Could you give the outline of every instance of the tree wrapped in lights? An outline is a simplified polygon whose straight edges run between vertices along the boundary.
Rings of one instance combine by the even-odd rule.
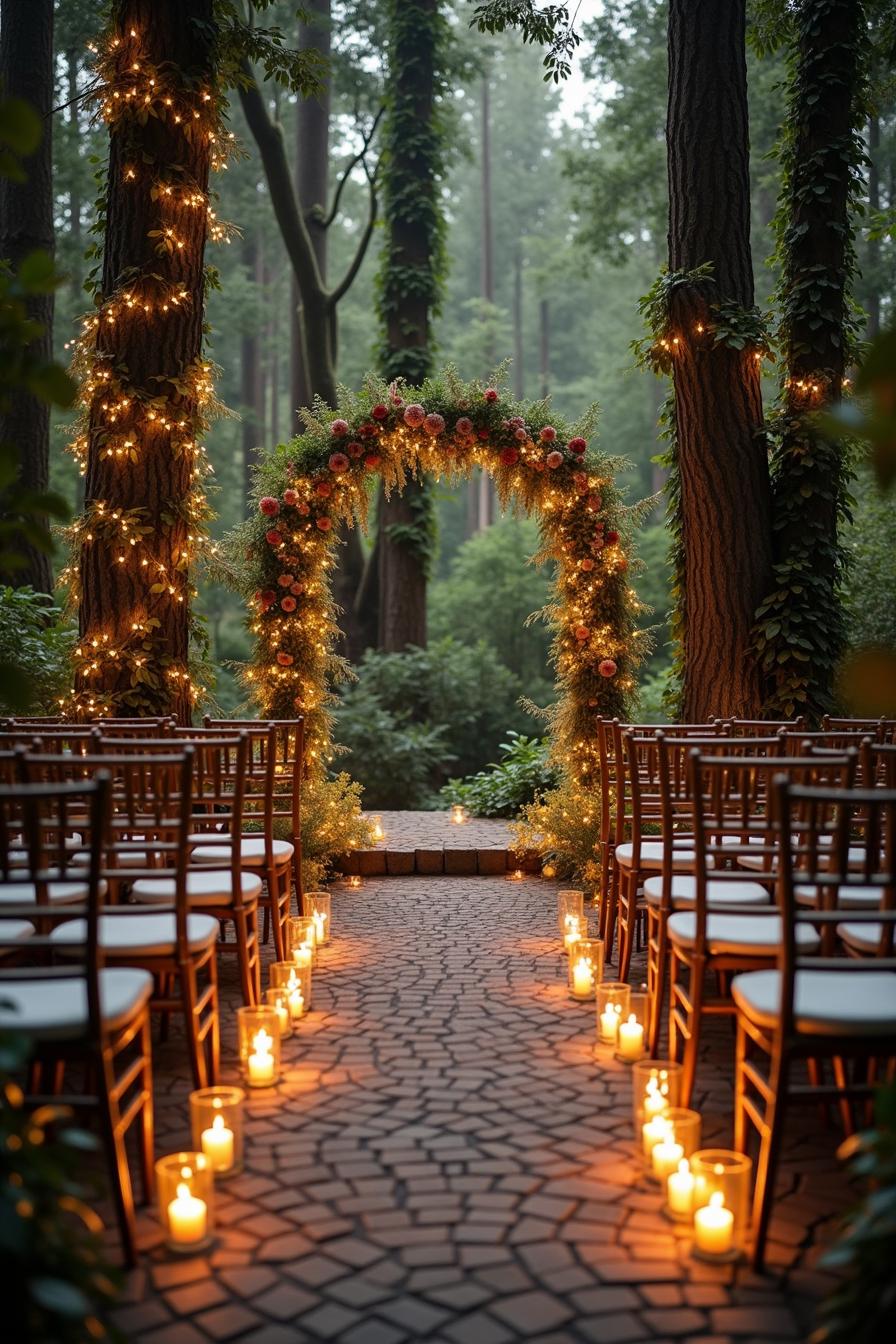
[[[367,514],[369,477],[379,473],[387,492],[402,490],[409,478],[427,474],[457,482],[479,466],[492,474],[502,506],[517,505],[538,516],[543,546],[535,560],[556,562],[554,598],[542,614],[552,625],[558,699],[549,714],[555,760],[581,790],[592,790],[597,783],[596,716],[628,715],[646,637],[634,624],[640,606],[627,578],[631,569],[632,533],[642,510],[623,507],[613,476],[621,464],[587,447],[595,416],[572,429],[550,419],[547,402],[518,406],[480,383],[464,384],[450,371],[417,389],[370,378],[359,395],[346,394],[335,414],[321,404],[305,416],[308,431],[269,456],[257,473],[257,513],[230,538],[232,572],[239,575],[253,609],[254,657],[244,676],[264,717],[304,716],[307,754],[313,773],[322,776],[333,754],[329,705],[340,662],[331,653],[339,630],[331,589],[340,522],[351,525]]]
[[[82,424],[71,448],[85,475],[85,511],[71,529],[75,558],[64,575],[80,608],[75,687],[66,707],[75,715],[169,713],[188,723],[196,691],[190,676],[190,568],[203,542],[208,508],[203,483],[209,469],[200,439],[215,405],[210,364],[203,358],[204,256],[206,240],[226,240],[227,228],[216,219],[208,189],[210,169],[223,167],[231,138],[223,128],[223,101],[215,79],[213,0],[118,0],[111,32],[96,53],[98,111],[109,125],[110,143],[102,273],[94,310],[84,321],[73,362],[81,377]]]

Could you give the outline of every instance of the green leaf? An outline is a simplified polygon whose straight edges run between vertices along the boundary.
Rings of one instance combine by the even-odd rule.
[[[64,409],[71,407],[76,400],[78,388],[75,382],[60,365],[54,363],[41,366],[29,374],[27,381],[29,389],[43,400]]]
[[[59,281],[54,262],[50,254],[42,250],[34,250],[25,257],[18,270],[18,278],[21,285],[30,293],[50,293],[54,291]]]
[[[41,142],[43,131],[41,119],[36,110],[25,100],[13,97],[0,100],[0,140],[4,141],[16,154],[25,155],[33,153]]]

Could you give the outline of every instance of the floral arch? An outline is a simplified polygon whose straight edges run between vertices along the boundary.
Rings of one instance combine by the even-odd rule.
[[[336,564],[339,526],[366,517],[370,474],[379,473],[388,492],[403,487],[409,475],[423,473],[459,481],[478,465],[491,473],[502,507],[513,503],[538,516],[542,545],[535,561],[556,560],[556,590],[543,615],[555,630],[552,651],[558,695],[548,719],[555,759],[576,784],[588,787],[596,776],[595,716],[628,716],[645,635],[634,627],[639,602],[628,582],[632,534],[640,510],[623,506],[613,475],[623,462],[601,456],[588,441],[596,420],[594,411],[572,428],[550,417],[548,402],[520,405],[478,382],[463,384],[451,370],[415,389],[369,378],[360,394],[342,394],[337,415],[321,404],[306,418],[307,432],[271,453],[256,472],[257,512],[239,532],[234,562],[253,613],[254,656],[244,675],[262,715],[277,717],[304,714],[309,761],[320,775],[331,756],[330,685],[339,675],[339,661],[332,652],[339,626],[329,578]]]

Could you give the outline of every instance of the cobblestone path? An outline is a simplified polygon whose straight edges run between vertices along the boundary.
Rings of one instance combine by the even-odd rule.
[[[593,1006],[569,1001],[555,929],[555,887],[539,880],[513,886],[499,878],[367,879],[359,892],[336,887],[333,942],[321,952],[313,983],[313,1010],[284,1048],[285,1078],[278,1091],[249,1101],[246,1171],[219,1187],[217,1244],[208,1255],[180,1261],[166,1254],[152,1213],[141,1214],[144,1265],[130,1277],[118,1321],[127,1339],[147,1344],[199,1344],[210,1339],[272,1344],[333,1339],[353,1344],[430,1340],[450,1344],[495,1344],[524,1339],[550,1344],[655,1340],[778,1341],[806,1338],[815,1296],[829,1284],[814,1263],[849,1196],[834,1157],[836,1133],[798,1116],[790,1138],[769,1256],[774,1272],[759,1279],[744,1267],[715,1267],[690,1259],[687,1239],[661,1216],[659,1191],[645,1180],[633,1147],[629,1074],[594,1038]],[[705,1143],[728,1142],[733,1036],[724,1023],[710,1038],[699,1082]],[[188,1077],[175,1032],[156,1057],[158,1152],[186,1145]],[[235,987],[224,962],[224,1079],[235,1079],[233,1055]]]

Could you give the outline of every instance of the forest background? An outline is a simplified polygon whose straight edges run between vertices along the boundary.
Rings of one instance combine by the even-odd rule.
[[[635,370],[631,344],[643,334],[638,305],[666,257],[666,7],[662,0],[584,0],[576,21],[582,37],[571,79],[561,86],[542,79],[542,51],[521,44],[516,33],[486,37],[470,29],[471,5],[459,0],[443,6],[451,25],[450,60],[441,108],[449,146],[442,187],[447,225],[445,295],[435,323],[436,365],[454,364],[463,378],[481,377],[509,358],[508,386],[519,398],[549,396],[568,420],[599,402],[601,448],[631,462],[623,484],[632,500],[662,487],[657,419],[664,389],[649,372]],[[489,483],[475,480],[459,489],[434,486],[436,537],[426,601],[427,647],[402,654],[367,648],[341,694],[336,735],[347,753],[338,763],[365,784],[367,806],[432,806],[448,779],[480,772],[507,744],[523,795],[540,777],[541,753],[515,735],[538,738],[539,724],[519,702],[522,696],[544,707],[552,698],[547,629],[525,619],[546,602],[551,576],[526,563],[537,547],[536,521],[497,513]],[[251,466],[258,453],[290,438],[297,431],[291,274],[256,144],[234,97],[230,121],[244,152],[218,183],[218,215],[240,229],[230,246],[215,249],[219,281],[209,300],[210,354],[221,370],[217,393],[235,415],[216,424],[206,441],[215,476],[213,533],[220,537],[246,515]],[[330,14],[330,115],[322,170],[339,207],[325,236],[329,283],[346,272],[367,225],[384,75],[384,7],[373,0],[316,0],[306,7]],[[57,87],[52,150],[57,264],[68,280],[57,294],[53,342],[62,361],[85,307],[96,177],[106,154],[106,130],[90,125],[80,96],[90,81],[88,44],[96,35],[97,7],[82,0],[57,0],[55,33]],[[845,538],[852,560],[845,596],[850,644],[896,643],[896,525],[893,508],[858,474],[854,518]],[[865,332],[873,336],[892,314],[896,282],[896,244],[884,225],[896,203],[896,100],[890,98],[868,123],[867,210],[857,242],[861,275],[855,292]],[[775,286],[772,227],[779,178],[774,152],[784,105],[780,57],[749,55],[753,259],[759,304],[764,309]],[[660,501],[640,537],[639,595],[653,609],[654,651],[642,674],[641,715],[656,719],[669,667],[667,535]],[[382,234],[376,225],[357,274],[339,304],[338,381],[355,388],[375,365],[379,336],[375,290]],[[206,622],[215,704],[226,713],[245,711],[233,668],[250,653],[244,607],[228,588],[204,579],[196,609]],[[320,162],[320,118],[300,115],[299,102],[272,84],[262,86],[269,113],[281,122],[298,182],[314,136]],[[58,679],[66,680],[64,623],[46,633],[35,618],[35,669],[48,707]],[[59,415],[51,443],[51,484],[78,509],[81,483],[64,446],[71,426]],[[265,24],[279,23],[289,43],[307,42],[310,30],[295,23],[295,4],[284,1],[265,12]],[[7,628],[22,629],[26,597],[6,592]],[[506,811],[519,802],[511,780]],[[370,137],[365,160],[353,162]]]

